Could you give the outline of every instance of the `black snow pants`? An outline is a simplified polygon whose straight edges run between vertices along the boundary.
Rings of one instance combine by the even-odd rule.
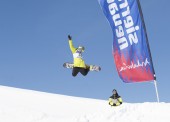
[[[75,77],[79,72],[83,75],[86,76],[88,74],[89,70],[89,68],[87,69],[79,67],[73,67],[72,73],[72,77],[73,75]]]

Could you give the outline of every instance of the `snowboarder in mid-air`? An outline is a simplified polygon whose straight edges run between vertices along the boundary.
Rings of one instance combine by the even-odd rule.
[[[83,60],[82,53],[83,53],[85,49],[84,46],[78,46],[78,48],[75,48],[72,41],[72,37],[69,35],[68,34],[69,46],[71,51],[73,55],[74,60],[73,63],[65,63],[62,65],[66,68],[72,68],[72,76],[76,77],[75,76],[80,72],[83,76],[86,76],[87,75],[89,71],[99,71],[102,69],[98,66],[94,65],[90,65],[90,66],[84,63],[86,62]]]
[[[113,89],[112,93],[114,94],[111,96],[110,95],[109,101],[109,105],[114,106],[118,106],[122,104],[122,100],[121,96],[119,96],[116,89]]]

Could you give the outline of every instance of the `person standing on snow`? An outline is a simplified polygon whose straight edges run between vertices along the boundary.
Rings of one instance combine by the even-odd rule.
[[[116,89],[115,88],[112,92],[113,94],[114,95],[110,96],[109,101],[109,105],[114,106],[118,106],[122,104],[122,100],[121,96],[119,96]]]
[[[83,76],[86,76],[88,73],[90,69],[90,66],[86,65],[84,59],[83,61],[82,53],[84,52],[85,48],[82,46],[78,46],[78,48],[75,48],[72,41],[72,38],[69,34],[68,36],[69,42],[69,46],[71,51],[73,55],[74,61],[73,60],[73,65],[72,76],[76,77],[75,76],[80,72]]]

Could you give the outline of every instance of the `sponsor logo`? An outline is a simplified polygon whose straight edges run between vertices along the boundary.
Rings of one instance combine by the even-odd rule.
[[[145,61],[140,62],[139,59],[136,64],[132,62],[130,63],[132,64],[128,65],[124,63],[123,62],[123,66],[120,68],[119,72],[126,71],[124,70],[130,69],[134,69],[140,67],[147,67],[145,66],[150,65],[150,63],[146,57]]]

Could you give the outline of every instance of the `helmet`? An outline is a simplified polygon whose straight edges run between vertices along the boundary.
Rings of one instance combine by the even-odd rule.
[[[80,46],[76,49],[83,52],[84,52],[85,49],[84,46]]]
[[[115,89],[113,89],[112,93],[115,94],[117,94],[117,90]]]

